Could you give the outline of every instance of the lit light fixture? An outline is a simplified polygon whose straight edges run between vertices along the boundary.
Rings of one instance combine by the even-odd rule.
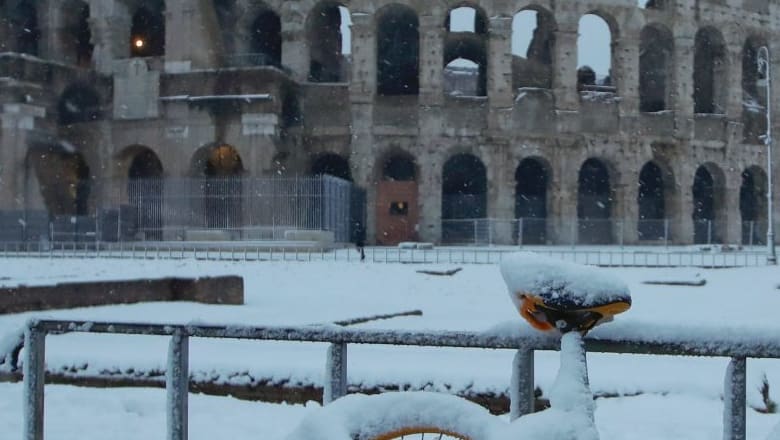
[[[145,45],[145,41],[141,38],[136,38],[134,41],[134,46],[139,49],[144,47]]]

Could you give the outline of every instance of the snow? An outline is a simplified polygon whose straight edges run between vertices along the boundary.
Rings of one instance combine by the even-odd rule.
[[[184,303],[153,303],[44,312],[50,318],[95,321],[285,325],[327,324],[338,320],[417,309],[425,314],[363,324],[359,328],[392,328],[408,330],[451,330],[513,332],[528,328],[506,297],[500,269],[498,265],[462,265],[463,270],[450,277],[417,274],[416,269],[451,270],[453,265],[334,262],[291,263],[279,262],[223,262],[184,260],[53,260],[45,259],[4,259],[3,285],[52,283],[88,279],[104,280],[140,277],[239,275],[245,276],[246,306],[225,306]],[[593,269],[621,279],[632,292],[632,309],[588,334],[593,337],[625,336],[653,340],[678,337],[695,343],[713,335],[725,339],[733,349],[747,342],[765,341],[768,347],[780,335],[778,273],[775,267],[731,269],[671,268]],[[602,439],[721,438],[723,379],[729,359],[588,353],[590,387],[597,398],[596,421]],[[349,345],[349,387],[383,387],[399,383],[408,388],[447,392],[506,393],[514,350],[451,349]],[[164,390],[86,389],[46,385],[46,429],[64,440],[102,438],[109,431],[115,440],[164,437]],[[190,369],[193,379],[235,384],[255,384],[265,381],[281,384],[322,385],[324,377],[326,344],[319,344],[190,338]],[[118,336],[73,334],[46,337],[47,370],[77,375],[107,375],[158,378],[165,366],[169,337]],[[298,406],[242,402],[228,398],[191,395],[190,438],[222,438],[227,431],[232,438],[282,438],[318,405]],[[763,408],[759,388],[763,374],[767,374],[772,400],[780,401],[780,361],[748,359],[748,406]],[[8,426],[9,438],[21,438],[21,384],[0,384],[0,426]],[[548,398],[558,367],[558,352],[536,352],[535,382]],[[780,419],[777,414],[762,414],[748,408],[748,439],[764,439]],[[0,316],[0,341],[13,340],[27,320],[39,313]],[[692,279],[698,274],[709,281],[705,287],[644,285],[643,281],[658,279]]]

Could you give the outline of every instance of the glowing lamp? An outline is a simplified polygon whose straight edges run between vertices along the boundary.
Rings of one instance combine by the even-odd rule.
[[[134,46],[139,49],[144,47],[145,45],[145,41],[141,38],[136,38],[134,41]]]

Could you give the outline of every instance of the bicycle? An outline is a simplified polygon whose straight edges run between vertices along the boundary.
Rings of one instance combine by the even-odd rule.
[[[427,433],[439,439],[480,440],[523,439],[568,440],[595,440],[599,438],[594,421],[595,404],[589,386],[586,354],[583,336],[594,327],[629,309],[632,303],[628,287],[620,280],[589,267],[571,264],[527,253],[513,255],[501,262],[501,272],[512,300],[519,313],[531,326],[540,331],[560,333],[560,363],[558,375],[549,393],[551,407],[544,411],[524,416],[507,423],[480,406],[457,396],[428,392],[394,392],[368,396],[359,394],[347,395],[307,415],[286,440],[387,440],[407,438],[424,438]]]

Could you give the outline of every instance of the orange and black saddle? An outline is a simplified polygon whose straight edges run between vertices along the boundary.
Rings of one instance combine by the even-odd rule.
[[[544,331],[557,330],[563,333],[575,330],[584,333],[600,323],[612,320],[613,316],[629,309],[631,305],[631,298],[627,295],[613,295],[597,300],[586,303],[579,301],[562,287],[559,291],[542,294],[519,292],[518,297],[520,301],[518,306],[520,314],[536,329]]]

